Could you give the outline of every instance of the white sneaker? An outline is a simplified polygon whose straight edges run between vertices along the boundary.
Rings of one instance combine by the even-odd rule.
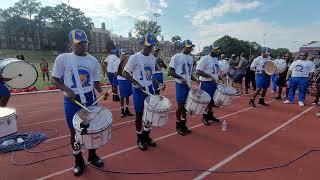
[[[292,104],[294,102],[287,100],[283,101],[284,104]]]
[[[271,91],[271,94],[274,94],[275,92],[276,91]]]
[[[299,106],[302,107],[304,106],[304,102],[302,101],[298,101]]]
[[[320,117],[320,112],[315,114],[317,115],[316,116]]]

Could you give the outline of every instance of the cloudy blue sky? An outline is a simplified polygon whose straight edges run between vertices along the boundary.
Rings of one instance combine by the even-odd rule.
[[[320,0],[306,0],[302,1],[284,0],[69,0],[70,5],[74,7],[79,8],[88,16],[92,18],[96,27],[100,27],[101,22],[106,22],[107,28],[116,34],[126,36],[133,27],[134,23],[137,19],[143,19],[156,20],[152,13],[157,12],[161,14],[157,21],[162,27],[165,39],[169,39],[175,35],[179,35],[186,39],[192,39],[196,45],[196,50],[211,43],[224,35],[228,35],[244,40],[255,41],[263,45],[269,46],[273,48],[284,47],[295,50],[301,45],[314,40],[320,40],[320,16],[319,12]],[[53,5],[63,2],[67,3],[68,0],[40,0],[43,5]],[[18,0],[0,0],[1,8],[5,8],[13,5]]]

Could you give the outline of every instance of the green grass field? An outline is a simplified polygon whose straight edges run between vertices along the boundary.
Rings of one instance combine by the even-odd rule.
[[[36,67],[38,71],[38,79],[35,85],[39,90],[43,90],[43,88],[49,85],[52,85],[50,81],[43,81],[42,77],[42,73],[41,73],[39,64],[41,60],[41,58],[46,58],[49,63],[49,68],[51,71],[57,53],[53,51],[25,50],[17,50],[19,51],[8,49],[0,49],[0,57],[3,58],[11,58],[16,57],[16,55],[20,54],[24,55],[25,59]],[[106,57],[108,55],[101,53],[93,53],[91,54],[99,60],[104,56]],[[171,78],[167,76],[167,71],[165,71],[164,74],[164,79],[167,80]],[[106,81],[103,77],[103,75],[101,75],[101,82],[106,82]]]

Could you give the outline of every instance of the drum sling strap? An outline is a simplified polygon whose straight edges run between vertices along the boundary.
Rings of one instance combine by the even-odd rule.
[[[81,81],[80,83],[80,78],[79,74],[78,69],[76,66],[76,64],[75,59],[73,55],[71,55],[70,62],[72,66],[73,73],[75,78],[76,84],[80,98],[82,104],[86,104],[86,100],[82,86]]]

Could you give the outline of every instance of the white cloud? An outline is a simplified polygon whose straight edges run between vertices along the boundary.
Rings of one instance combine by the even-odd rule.
[[[250,20],[234,22],[222,23],[212,23],[207,25],[203,25],[197,26],[196,30],[198,35],[196,39],[197,42],[201,42],[202,46],[208,45],[219,38],[225,35],[229,35],[235,37],[239,39],[251,41],[255,41],[263,45],[264,39],[267,46],[274,48],[278,48],[283,47],[288,48],[291,50],[297,50],[297,46],[304,44],[313,40],[317,40],[320,36],[320,31],[317,30],[320,29],[320,24],[311,24],[307,26],[284,26],[280,24],[272,22],[265,22],[258,19],[250,19]],[[293,43],[293,41],[297,41],[297,43]],[[264,38],[264,33],[266,35]]]
[[[220,0],[218,4],[215,6],[208,9],[199,11],[193,16],[192,20],[192,24],[195,26],[199,25],[207,21],[217,17],[220,17],[228,13],[235,13],[240,12],[243,10],[247,10],[256,9],[260,4],[261,6],[261,2],[257,0],[246,0],[245,2],[238,0]]]

